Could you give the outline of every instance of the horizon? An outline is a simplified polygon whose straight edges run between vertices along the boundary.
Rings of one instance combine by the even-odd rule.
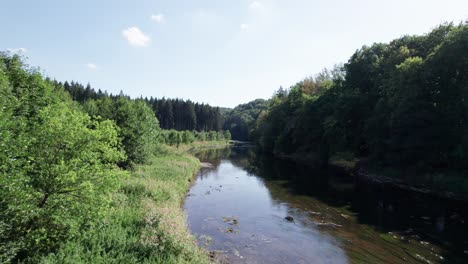
[[[281,86],[287,88],[302,80],[336,64],[345,63],[355,51],[365,45],[388,41],[407,35],[424,34],[444,22],[462,23],[468,16],[468,2],[456,0],[440,3],[436,1],[416,1],[409,3],[402,1],[388,3],[362,0],[357,4],[340,1],[329,1],[325,3],[296,0],[286,3],[274,0],[251,1],[245,0],[235,3],[228,1],[202,1],[195,3],[188,1],[167,2],[163,1],[142,1],[137,4],[111,1],[94,2],[89,0],[71,4],[53,0],[30,3],[19,1],[7,1],[4,5],[9,12],[0,18],[0,22],[15,25],[13,35],[8,27],[0,29],[2,35],[11,37],[2,41],[0,50],[21,53],[28,58],[27,62],[34,67],[39,67],[46,76],[61,82],[72,81],[84,84],[89,83],[95,89],[118,95],[120,91],[131,97],[177,98],[229,109],[256,99],[268,99]],[[388,12],[381,13],[382,8]]]

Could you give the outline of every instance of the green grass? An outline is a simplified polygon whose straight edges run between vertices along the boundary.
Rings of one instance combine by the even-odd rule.
[[[232,141],[227,141],[223,140],[221,141],[196,141],[190,144],[188,144],[180,145],[175,151],[180,152],[178,153],[184,152],[188,152],[209,148],[215,148],[224,147],[228,146],[232,144]]]
[[[135,166],[128,179],[123,180],[120,190],[114,194],[112,208],[106,218],[91,229],[65,244],[57,253],[48,255],[42,259],[40,263],[209,263],[207,254],[197,246],[195,238],[188,231],[185,215],[180,206],[184,198],[191,179],[198,170],[200,165],[198,160],[179,149],[164,147],[161,154],[151,160],[151,164]]]

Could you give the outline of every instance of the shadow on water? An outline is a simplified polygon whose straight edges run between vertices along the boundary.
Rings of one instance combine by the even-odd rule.
[[[214,165],[210,170],[215,171],[223,161],[228,160],[233,166],[246,172],[252,177],[258,177],[269,191],[273,203],[280,205],[288,204],[288,212],[305,212],[321,231],[339,239],[351,263],[468,263],[467,226],[467,206],[463,203],[445,200],[365,182],[358,182],[352,177],[335,168],[318,169],[279,159],[263,154],[256,153],[253,148],[239,148],[235,147],[201,152],[196,155],[203,161],[209,162]],[[201,173],[198,177],[203,177],[209,174]]]
[[[420,241],[430,241],[445,250],[444,259],[449,263],[459,262],[467,263],[468,259],[465,251],[468,247],[468,229],[466,223],[468,219],[467,203],[457,201],[452,201],[442,198],[403,190],[388,186],[360,181],[336,168],[318,169],[309,167],[289,161],[279,160],[273,157],[265,155],[258,155],[251,161],[256,174],[267,179],[286,179],[289,180],[281,186],[296,194],[311,196],[333,207],[344,207],[355,214],[358,223],[374,226],[380,232],[385,233],[392,232],[405,240],[413,238]]]

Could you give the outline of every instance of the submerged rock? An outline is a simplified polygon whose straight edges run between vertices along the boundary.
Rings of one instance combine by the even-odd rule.
[[[214,263],[224,264],[228,264],[230,263],[227,257],[228,256],[225,256],[226,251],[209,251],[208,254],[209,257],[211,262]]]
[[[239,225],[239,219],[238,221],[237,217],[233,216],[231,217],[223,217],[223,221],[226,223],[230,224],[231,225]]]

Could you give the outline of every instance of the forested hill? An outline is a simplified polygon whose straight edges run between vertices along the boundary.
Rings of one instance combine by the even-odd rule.
[[[263,150],[282,155],[295,155],[325,162],[335,154],[346,153],[355,157],[366,157],[374,168],[383,169],[387,168],[408,174],[415,172],[436,174],[440,172],[451,172],[462,176],[468,167],[468,24],[443,24],[424,35],[402,37],[387,43],[377,43],[370,46],[364,46],[355,52],[344,65],[331,72],[324,72],[317,78],[310,78],[296,84],[286,91],[282,90],[270,99],[268,109],[262,112],[257,119],[254,128],[256,140]],[[455,185],[462,188],[461,182],[457,180]]]
[[[202,103],[195,103],[190,100],[163,98],[145,97],[141,97],[137,99],[146,102],[154,112],[159,122],[161,128],[167,130],[173,129],[181,131],[214,131],[229,130],[233,138],[231,139],[245,141],[252,140],[254,124],[260,112],[267,108],[267,100],[259,99],[238,106],[233,109],[219,107],[215,107]],[[63,82],[53,81],[56,87],[62,88],[69,93],[73,100],[82,104],[87,108],[106,105],[103,101],[110,100],[114,100],[120,97],[131,98],[122,92],[118,95],[109,94],[101,89],[96,90],[88,83],[86,86],[78,82]]]
[[[267,106],[267,101],[263,99],[257,99],[248,103],[239,105],[230,111],[225,113],[225,118],[223,128],[225,130],[229,130],[231,134],[233,139],[243,141],[247,141],[252,139],[253,135],[253,128],[256,120],[261,111],[265,110]]]
[[[154,98],[140,97],[139,100],[145,101],[152,109],[159,121],[161,129],[170,129],[195,131],[221,131],[224,121],[222,111],[219,107],[213,107],[207,104],[195,103],[189,100],[178,99]],[[63,87],[70,94],[73,100],[83,103],[91,104],[95,101],[105,98],[129,97],[122,92],[118,95],[109,94],[100,90],[96,91],[90,84],[84,85],[77,82],[55,82],[56,86]]]

